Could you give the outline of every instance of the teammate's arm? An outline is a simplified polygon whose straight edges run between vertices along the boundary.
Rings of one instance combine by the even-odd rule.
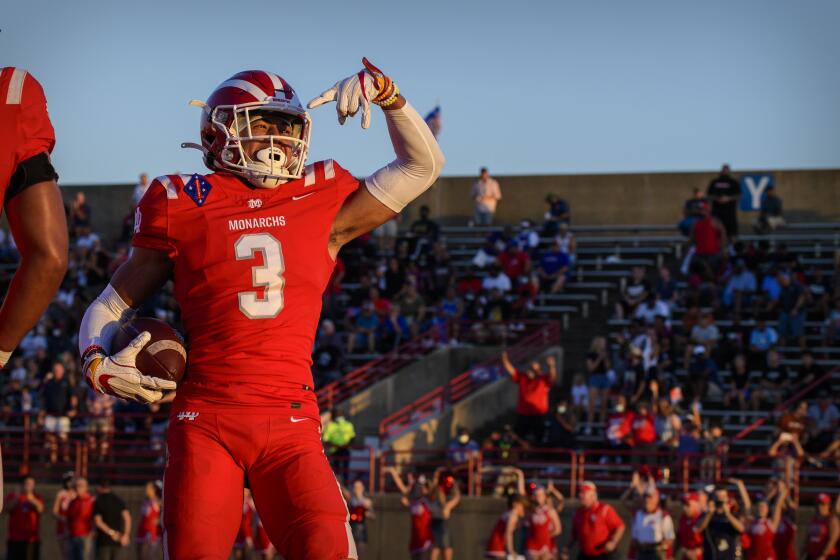
[[[5,365],[11,353],[28,330],[34,326],[53,298],[66,272],[68,259],[68,238],[63,203],[55,179],[37,183],[21,191],[7,202],[6,206],[10,228],[21,255],[20,265],[12,280],[0,312],[0,366]]]

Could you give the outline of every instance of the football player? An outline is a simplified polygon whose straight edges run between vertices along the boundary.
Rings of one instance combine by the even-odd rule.
[[[171,278],[189,341],[189,370],[177,393],[168,434],[163,513],[164,543],[171,559],[226,559],[238,530],[245,476],[270,539],[286,560],[357,558],[344,500],[321,447],[319,414],[310,368],[310,358],[324,290],[343,244],[391,219],[432,184],[439,175],[445,160],[428,126],[403,97],[394,81],[363,59],[364,68],[311,100],[309,109],[335,101],[340,124],[360,111],[362,128],[370,126],[371,103],[382,107],[397,158],[361,181],[330,159],[306,165],[312,123],[291,86],[279,76],[265,71],[241,71],[215,89],[206,102],[191,102],[202,108],[200,146],[207,167],[215,173],[159,176],[151,185],[137,209],[133,253],[84,316],[79,339],[86,377],[95,390],[150,403],[175,386],[172,382],[149,377],[135,368],[135,356],[151,338],[144,332],[126,348],[111,356],[110,342],[119,324],[132,316],[133,310]]]
[[[0,368],[4,367],[21,339],[36,323],[53,298],[66,271],[68,256],[68,237],[63,202],[56,182],[58,177],[48,157],[55,145],[55,135],[47,110],[46,100],[40,83],[24,69],[4,66],[0,72],[0,210],[5,209],[10,229],[21,255],[20,264],[12,279],[0,312]],[[0,470],[0,494],[2,490],[2,470]]]

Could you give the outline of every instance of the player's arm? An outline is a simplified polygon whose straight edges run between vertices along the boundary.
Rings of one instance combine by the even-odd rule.
[[[155,402],[163,398],[163,390],[173,390],[177,387],[174,382],[143,375],[135,366],[136,356],[150,339],[149,333],[143,332],[123,350],[111,357],[111,341],[121,323],[128,321],[134,316],[134,309],[163,285],[171,276],[172,262],[164,251],[135,247],[130,258],[115,273],[110,283],[88,308],[82,320],[79,336],[79,348],[84,366],[85,378],[94,390],[127,399],[142,402]]]
[[[20,266],[14,275],[0,312],[0,367],[5,364],[21,339],[36,323],[53,298],[66,272],[68,259],[68,245],[67,228],[61,196],[54,178],[26,186],[27,177],[38,177],[38,173],[55,175],[46,154],[41,154],[21,163],[15,176],[22,174],[20,190],[9,199],[6,204],[10,229],[21,254]],[[10,189],[16,187],[14,177]]]
[[[366,69],[340,82],[308,103],[313,108],[335,100],[339,121],[342,125],[348,116],[353,116],[362,108],[362,128],[368,128],[370,120],[370,101],[382,107],[395,153],[396,159],[364,180],[357,191],[348,197],[335,219],[330,237],[329,250],[333,258],[343,245],[358,236],[390,220],[408,204],[429,188],[440,174],[446,161],[431,131],[421,117],[404,99],[395,83],[363,58]]]

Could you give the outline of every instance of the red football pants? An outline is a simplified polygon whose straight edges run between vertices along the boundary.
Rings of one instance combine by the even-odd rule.
[[[358,557],[348,521],[349,515],[336,480],[323,452],[319,420],[286,413],[257,414],[240,411],[211,413],[198,410],[198,414],[173,410],[167,440],[167,462],[164,479],[163,540],[167,560],[227,560],[239,528],[242,514],[244,479],[247,475],[258,513],[273,544],[286,560],[335,560]]]

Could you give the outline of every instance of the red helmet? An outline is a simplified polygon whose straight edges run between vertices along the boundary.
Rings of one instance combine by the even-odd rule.
[[[257,187],[274,188],[289,180],[302,177],[309,146],[311,130],[311,119],[300,102],[293,88],[280,76],[266,71],[251,70],[238,73],[222,83],[212,92],[206,103],[194,100],[191,104],[202,107],[200,134],[201,145],[186,143],[181,146],[198,148],[205,153],[205,163],[210,170],[230,172],[241,176]],[[255,143],[257,149],[243,149],[250,143]]]

